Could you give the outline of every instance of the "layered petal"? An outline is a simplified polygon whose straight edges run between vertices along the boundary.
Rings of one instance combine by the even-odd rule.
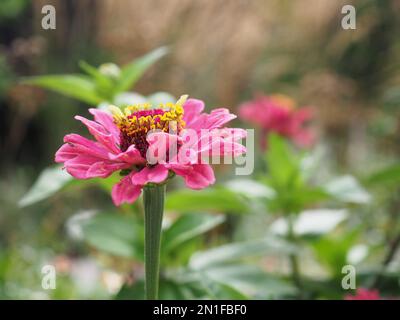
[[[230,113],[228,109],[224,108],[220,108],[213,110],[210,114],[204,113],[201,114],[188,125],[186,127],[196,130],[220,128],[228,122],[236,118],[236,115]]]
[[[160,183],[166,180],[168,176],[168,170],[166,166],[161,164],[159,164],[153,167],[145,167],[139,171],[132,174],[131,179],[133,184],[136,185],[144,185],[147,183]]]
[[[110,160],[117,162],[124,162],[133,165],[138,165],[145,164],[147,160],[143,158],[139,150],[137,150],[135,146],[131,144],[126,151],[116,154],[108,153],[108,156]]]
[[[105,178],[111,175],[115,171],[125,169],[129,167],[130,164],[113,162],[102,159],[88,155],[80,154],[75,156],[69,160],[64,162],[64,166],[68,173],[74,177],[78,179],[87,179],[97,177]]]
[[[236,142],[246,136],[246,132],[239,130],[229,130],[226,128],[223,129],[215,129],[203,134],[200,141],[199,146],[199,153],[204,156],[210,155],[211,156],[217,156],[230,155],[237,156],[242,154],[246,152],[246,148],[240,143]]]
[[[185,182],[186,186],[192,189],[202,189],[210,185],[215,183],[215,177],[214,172],[211,166],[207,164],[197,164],[185,166],[177,164],[178,165],[170,165],[171,170],[172,170],[178,175],[182,176]]]
[[[132,182],[132,177],[133,173],[131,173],[131,174],[123,178],[120,182],[113,186],[112,191],[112,199],[115,205],[118,206],[124,203],[132,203],[139,197],[141,193],[142,187],[141,185],[134,185]]]
[[[182,144],[182,137],[175,134],[171,134],[160,131],[152,132],[147,135],[147,141],[149,144],[146,156],[147,160],[150,164],[165,163],[176,157],[178,150],[178,144]]]
[[[124,161],[118,161],[119,159],[108,151],[109,150],[102,146],[100,143],[89,140],[77,134],[70,134],[64,137],[65,144],[60,147],[55,156],[55,161],[59,163],[64,163],[65,170],[77,179],[87,179],[96,177],[100,177],[104,178],[109,176],[115,171],[131,167],[131,163]]]
[[[94,136],[97,141],[106,147],[111,151],[109,152],[117,153],[121,152],[117,145],[119,142],[117,138],[111,133],[102,125],[94,121],[92,121],[80,116],[75,116],[75,120],[76,119],[80,121],[87,127],[89,132]]]
[[[89,111],[94,117],[94,120],[103,126],[107,131],[113,135],[116,141],[118,141],[119,137],[119,130],[115,124],[112,116],[110,113],[100,110],[101,109],[90,108]]]
[[[187,127],[191,127],[192,123],[194,122],[204,109],[204,102],[200,100],[196,99],[188,99],[183,106],[184,112],[183,119],[185,122]]]
[[[108,155],[109,151],[100,144],[83,137],[77,134],[69,134],[64,137],[64,141],[66,144],[56,152],[56,162],[63,162],[68,160],[71,156],[80,154],[84,154],[103,159],[108,159]]]
[[[202,154],[206,153],[211,156],[238,155],[246,151],[244,146],[240,144],[240,140],[246,136],[245,130],[234,128],[224,128],[225,124],[236,117],[224,108],[215,109],[208,114],[203,112],[204,104],[201,100],[190,99],[185,102],[181,98],[174,107],[169,107],[157,109],[125,109],[124,113],[117,108],[115,117],[108,113],[97,109],[88,110],[94,117],[94,121],[78,116],[74,117],[83,123],[96,140],[93,141],[76,134],[66,135],[64,139],[65,144],[60,147],[55,156],[56,162],[64,163],[65,169],[73,176],[78,179],[86,179],[98,177],[106,178],[116,171],[127,169],[131,172],[112,188],[112,199],[116,206],[124,203],[133,203],[139,196],[143,187],[149,183],[164,183],[168,178],[171,171],[183,177],[186,186],[192,189],[202,189],[215,182],[214,172],[211,166],[201,162]],[[177,119],[181,123],[171,132],[167,132],[170,124]],[[161,131],[153,132],[154,127]],[[117,119],[126,121],[118,123]],[[183,113],[181,107],[183,103]]]

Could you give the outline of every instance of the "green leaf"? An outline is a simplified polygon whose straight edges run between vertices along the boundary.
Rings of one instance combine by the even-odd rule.
[[[93,78],[96,80],[103,81],[108,81],[110,80],[107,76],[103,74],[95,67],[82,60],[79,63],[80,68]]]
[[[225,220],[223,216],[217,215],[198,213],[200,214],[190,214],[184,215],[178,218],[168,229],[164,231],[162,238],[162,250],[163,254],[175,248],[181,244],[191,239],[208,231],[221,224]]]
[[[298,213],[304,210],[307,206],[315,204],[328,198],[328,194],[320,188],[309,187],[305,185],[300,188],[296,188],[287,190],[279,190],[275,197],[267,200],[267,206],[271,212],[278,213],[284,212],[287,213]]]
[[[189,264],[191,268],[197,270],[204,269],[210,266],[223,264],[228,262],[235,261],[245,258],[262,255],[266,255],[272,253],[287,254],[295,252],[296,248],[295,246],[282,239],[275,237],[267,237],[269,238],[258,239],[245,242],[229,244],[207,250],[208,251],[199,252],[195,253],[190,260]]]
[[[162,275],[160,279],[159,294],[159,300],[182,300],[195,299],[206,298],[206,294],[203,290],[199,289],[195,290],[193,287],[193,284],[185,283],[180,283],[176,281],[169,279],[165,279]],[[140,279],[135,281],[132,285],[125,284],[120,290],[115,297],[115,299],[122,300],[145,300],[144,279]]]
[[[59,93],[79,100],[89,104],[96,105],[101,102],[102,102],[102,98],[98,96],[98,94],[96,91],[96,87],[90,77],[79,75],[46,75],[42,76],[38,76],[26,78],[22,80],[22,83],[27,84],[39,86],[48,89],[55,91]]]
[[[221,282],[214,281],[210,279],[205,280],[203,277],[202,283],[203,287],[206,287],[207,289],[205,292],[205,299],[231,300],[248,300],[249,298],[248,296],[236,289],[231,285],[221,281]]]
[[[104,98],[104,99],[111,100],[113,96],[113,83],[111,79],[107,76],[102,73],[96,68],[84,61],[79,61],[79,65],[83,71],[84,70],[87,74],[91,76],[96,84],[96,90],[99,94],[100,92]]]
[[[273,276],[267,274],[256,266],[248,265],[225,265],[227,266],[212,267],[202,271],[201,273],[203,277],[215,282],[229,286],[247,296],[266,299],[277,298],[287,295],[292,295],[296,293],[296,289],[288,283]]]
[[[14,19],[20,15],[23,11],[29,4],[29,2],[25,0],[3,0],[1,5],[0,8],[0,20],[3,21],[7,21],[7,19]]]
[[[365,179],[364,183],[365,183],[370,186],[376,186],[383,185],[383,186],[391,184],[396,184],[394,185],[400,184],[400,163],[397,163],[382,169],[375,172]]]
[[[270,134],[268,137],[268,149],[266,153],[266,159],[268,164],[269,176],[273,187],[284,190],[299,183],[300,173],[300,159],[298,159],[297,155],[292,152],[287,144],[284,139],[274,134]]]
[[[132,258],[143,260],[143,226],[134,219],[133,218],[116,214],[99,214],[84,222],[82,225],[82,234],[84,240],[97,249],[117,256]]]
[[[136,280],[132,285],[124,284],[116,295],[114,299],[119,300],[144,300],[145,298],[144,279],[139,279],[141,280]],[[160,291],[161,291],[163,286],[161,286]]]
[[[371,199],[369,194],[359,183],[353,176],[347,175],[335,179],[324,186],[325,191],[330,195],[336,199],[340,201],[351,203],[362,204],[369,203]]]
[[[326,191],[323,190],[323,188],[317,187],[303,186],[303,187],[293,190],[291,195],[296,206],[296,212],[309,205],[311,205],[321,201],[325,200],[330,197],[329,196]]]
[[[168,51],[166,47],[161,47],[156,49],[145,55],[133,61],[129,64],[123,67],[121,71],[121,75],[119,80],[115,88],[115,92],[121,92],[129,90],[143,74],[146,70],[158,60],[165,55]]]
[[[54,166],[47,168],[41,173],[36,181],[27,193],[20,199],[18,203],[20,207],[25,207],[29,205],[33,204],[47,198],[51,196],[61,189],[73,179],[61,166]]]
[[[218,187],[214,187],[199,191],[189,190],[185,189],[169,193],[166,202],[166,209],[168,210],[182,212],[207,211],[229,213],[246,213],[249,209],[244,200],[237,194],[224,188]]]
[[[326,236],[311,244],[318,259],[322,263],[327,266],[329,270],[333,276],[341,277],[341,273],[342,267],[348,263],[347,259],[350,248],[354,246],[358,238],[359,234],[359,230],[357,229],[352,231],[345,234],[336,235],[332,235]]]

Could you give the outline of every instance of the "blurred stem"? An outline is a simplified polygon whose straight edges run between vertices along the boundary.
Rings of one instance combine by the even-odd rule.
[[[150,300],[154,300],[158,299],[159,277],[160,250],[162,221],[163,217],[165,192],[165,184],[161,185],[152,185],[144,187],[144,201],[145,223],[145,246],[144,250],[145,260],[145,285],[146,299]]]
[[[381,284],[384,274],[388,266],[396,255],[396,253],[400,246],[400,233],[396,227],[399,218],[398,211],[399,201],[397,197],[391,199],[389,214],[390,214],[388,221],[386,237],[386,242],[390,244],[387,252],[384,257],[381,267],[379,271],[374,279],[371,284],[372,288],[376,288],[378,289]]]
[[[398,234],[391,242],[387,253],[382,264],[381,270],[380,271],[377,275],[372,285],[372,288],[377,288],[381,285],[382,278],[387,267],[393,259],[400,245],[400,234]]]
[[[297,287],[299,291],[299,298],[302,299],[302,285],[300,269],[299,270],[298,255],[295,253],[289,255],[289,259],[291,268],[292,279],[294,283]],[[294,232],[294,215],[290,214],[289,215],[287,219],[288,223],[288,232],[287,236],[289,241],[294,244],[296,244],[296,236]]]

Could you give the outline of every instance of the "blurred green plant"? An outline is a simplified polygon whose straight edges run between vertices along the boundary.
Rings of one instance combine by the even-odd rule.
[[[205,191],[193,192],[186,190],[178,190],[170,193],[166,208],[180,212],[188,212],[193,208],[200,210],[215,211],[230,213],[252,213],[269,212],[275,219],[266,233],[279,237],[297,247],[296,251],[288,253],[288,259],[291,266],[291,277],[301,297],[306,298],[299,262],[299,255],[305,253],[307,248],[313,250],[318,260],[326,267],[332,278],[337,279],[341,274],[341,269],[347,258],[348,251],[355,245],[358,238],[352,237],[342,246],[323,245],[329,241],[330,234],[346,221],[349,217],[346,207],[368,204],[371,200],[371,196],[353,176],[347,175],[337,177],[323,184],[316,184],[312,181],[316,173],[314,166],[317,159],[313,159],[311,155],[306,153],[299,153],[282,138],[271,133],[268,138],[268,149],[265,154],[264,161],[268,171],[261,173],[254,179],[236,179],[227,182],[222,186],[211,188]],[[219,197],[225,201],[218,201]]]
[[[180,214],[170,224],[166,224],[163,230],[162,253],[161,260],[164,267],[162,271],[160,293],[161,299],[196,298],[210,298],[227,299],[311,297],[341,298],[344,292],[340,285],[343,265],[358,263],[366,258],[374,250],[361,243],[364,227],[350,222],[356,218],[348,213],[361,205],[371,204],[372,197],[353,176],[343,175],[319,184],[314,183],[316,160],[308,153],[299,153],[282,138],[270,134],[265,160],[268,172],[260,174],[254,179],[235,179],[203,191],[177,190],[169,192],[166,203],[167,212]],[[138,262],[143,262],[143,220],[140,207],[134,217],[124,216],[117,212],[96,215],[81,225],[83,238],[90,246],[113,256],[128,258]],[[210,249],[203,250],[205,234],[225,221],[221,213],[232,214],[238,217],[267,211],[273,219],[265,231],[265,238],[256,238],[248,241],[214,246]],[[32,188],[19,203],[24,206],[31,205],[56,194],[61,190],[75,192],[76,188],[96,185],[108,192],[117,176],[93,181],[74,181],[57,167],[44,172]],[[372,189],[390,185],[397,187],[400,180],[400,167],[396,164],[373,173],[363,180],[363,184]],[[284,274],[266,274],[255,260],[255,256],[264,257],[275,254],[287,256],[291,269],[291,284]],[[320,278],[308,275],[302,269],[298,256],[311,253],[329,276]],[[385,287],[393,287],[394,275],[382,267],[366,273],[361,270],[359,277],[365,286],[379,277],[385,281]],[[126,283],[115,297],[119,299],[143,298],[143,280],[140,274],[133,284]],[[354,261],[353,255],[357,249],[359,257]],[[391,247],[390,256],[395,248]]]
[[[0,53],[0,98],[3,97],[6,91],[10,86],[15,77],[15,76],[9,67],[8,63],[7,65],[6,57]]]
[[[102,64],[97,68],[92,66],[84,61],[80,61],[80,67],[87,75],[76,74],[58,75],[48,75],[29,77],[22,79],[22,83],[39,86],[59,93],[91,105],[98,105],[103,102],[106,102],[118,105],[120,100],[124,100],[125,95],[123,93],[132,88],[144,73],[151,66],[168,52],[167,47],[160,47],[143,56],[136,59],[121,68],[115,64],[111,63]]]
[[[239,243],[233,243],[214,247],[207,250],[202,249],[204,245],[204,235],[208,232],[222,224],[225,220],[224,216],[204,213],[188,213],[178,217],[163,227],[161,257],[162,265],[160,285],[160,299],[183,299],[206,298],[229,299],[270,298],[288,297],[292,296],[296,290],[288,282],[266,274],[263,270],[256,266],[243,263],[244,260],[269,253],[288,252],[293,252],[297,249],[281,239],[272,237]],[[97,214],[85,220],[78,220],[83,240],[96,249],[114,256],[127,257],[143,263],[143,218],[136,216],[125,216],[115,213],[108,214]],[[139,273],[132,284],[125,284],[115,298],[120,299],[144,299],[143,279]]]
[[[29,0],[3,0],[1,5],[0,8],[0,20],[3,19],[11,19],[15,18],[28,6],[29,2]]]

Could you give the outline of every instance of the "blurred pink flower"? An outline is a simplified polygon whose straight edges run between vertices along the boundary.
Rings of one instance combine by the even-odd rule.
[[[246,136],[246,131],[242,129],[221,128],[228,122],[237,117],[224,108],[215,109],[210,114],[202,113],[205,104],[201,101],[194,99],[186,100],[187,96],[183,96],[178,102],[164,105],[157,109],[151,109],[149,104],[127,107],[123,113],[118,107],[112,107],[113,114],[97,109],[88,109],[94,117],[94,121],[78,116],[74,117],[83,123],[96,141],[87,139],[77,134],[69,134],[64,137],[64,143],[55,155],[55,162],[63,163],[67,172],[77,179],[106,178],[116,171],[124,170],[127,175],[120,180],[112,189],[112,199],[116,206],[125,203],[133,203],[141,193],[142,187],[148,183],[163,183],[174,173],[183,177],[187,187],[194,189],[202,189],[215,182],[214,172],[210,165],[201,161],[201,157],[205,154],[212,155],[239,155],[245,152],[245,147],[237,141]],[[155,154],[163,152],[168,155],[155,163],[149,163],[147,158],[149,149]],[[158,145],[162,139],[176,143],[177,149],[176,153],[166,153],[171,145],[165,146]],[[199,140],[187,139],[189,133],[197,134]],[[218,141],[218,149],[214,146]],[[154,129],[158,130],[152,133]]]
[[[306,125],[312,118],[312,112],[310,108],[301,108],[297,109],[294,101],[290,98],[286,96],[277,94],[269,96],[263,95],[258,95],[254,100],[243,103],[239,109],[239,115],[242,119],[255,125],[261,129],[261,139],[262,147],[265,148],[266,144],[267,135],[272,132],[288,138],[295,142],[298,146],[307,147],[314,143],[315,137],[311,130]]]
[[[381,298],[378,290],[371,290],[363,288],[358,288],[355,295],[350,295],[350,294],[345,296],[345,300],[380,300]]]

